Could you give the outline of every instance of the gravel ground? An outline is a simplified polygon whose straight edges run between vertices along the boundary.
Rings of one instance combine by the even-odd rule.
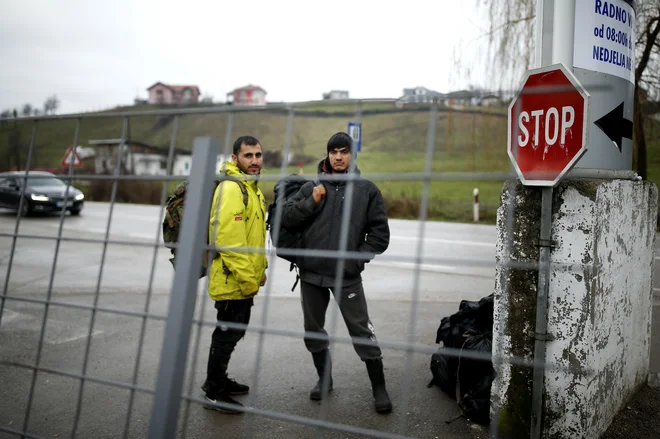
[[[615,418],[609,428],[600,439],[633,439],[637,438],[650,439],[660,439],[660,389],[654,384],[654,388],[644,387]],[[660,384],[660,338],[660,296],[656,294],[652,327],[650,370],[653,377],[650,382]]]
[[[616,416],[611,425],[601,439],[631,439],[635,438],[654,439],[660,438],[660,389],[652,388],[647,386],[642,389],[620,413]]]

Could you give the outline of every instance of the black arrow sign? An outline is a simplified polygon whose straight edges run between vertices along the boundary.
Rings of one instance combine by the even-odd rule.
[[[623,115],[624,111],[624,102],[595,122],[595,125],[599,127],[616,145],[620,152],[622,152],[622,142],[623,138],[632,139],[633,131],[633,125],[632,121],[625,119]]]

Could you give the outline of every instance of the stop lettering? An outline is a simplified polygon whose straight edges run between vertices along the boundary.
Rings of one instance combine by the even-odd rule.
[[[531,71],[526,74],[522,87],[509,106],[508,153],[522,183],[526,185],[541,186],[554,186],[575,164],[586,151],[589,95],[573,75],[561,64]]]
[[[575,109],[571,106],[565,106],[561,108],[561,120],[559,117],[559,110],[553,106],[549,110],[539,109],[531,111],[533,139],[533,148],[539,147],[540,121],[544,119],[544,144],[551,146],[555,144],[559,138],[561,145],[565,145],[567,132],[573,125],[575,120]],[[520,113],[518,120],[520,133],[518,137],[518,144],[521,148],[527,146],[530,140],[530,123],[530,113],[524,111]]]

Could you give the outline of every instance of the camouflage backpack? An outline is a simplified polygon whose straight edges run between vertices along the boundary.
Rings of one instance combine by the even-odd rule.
[[[184,211],[185,197],[188,184],[188,180],[183,180],[174,190],[165,203],[165,214],[162,225],[163,240],[166,246],[169,248],[173,257],[169,259],[175,269],[176,248],[174,248],[178,242],[179,230]],[[208,259],[208,255],[205,251],[203,258],[202,265],[200,268],[199,278],[205,277],[206,273]],[[240,188],[243,196],[243,203],[247,208],[248,202],[248,194],[245,185],[235,180]],[[209,238],[208,227],[205,227],[205,237],[204,244],[208,246]],[[212,195],[214,194],[220,180],[214,180]],[[213,253],[213,260],[219,255],[216,251],[209,251]],[[212,197],[209,201],[209,214],[212,207]]]

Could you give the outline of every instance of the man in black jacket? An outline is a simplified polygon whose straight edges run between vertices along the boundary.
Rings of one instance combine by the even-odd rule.
[[[354,344],[354,349],[365,363],[372,386],[376,411],[380,413],[391,412],[392,405],[386,389],[382,357],[368,313],[361,275],[366,263],[388,248],[390,235],[386,211],[381,193],[375,184],[368,180],[360,178],[351,153],[352,138],[346,133],[337,133],[330,138],[327,145],[328,156],[319,163],[318,173],[321,184],[308,182],[283,206],[282,227],[290,231],[302,231],[300,248],[330,251],[339,251],[342,233],[341,225],[344,208],[350,209],[346,251],[360,253],[360,259],[346,257],[340,291],[335,291],[338,259],[325,257],[300,256],[295,259],[300,271],[302,305],[305,331],[328,336],[324,326],[330,291],[334,294],[352,339],[368,340],[367,344]],[[320,379],[309,395],[312,400],[321,400],[324,386],[332,391],[331,364],[327,337],[304,338],[306,346],[311,354]],[[324,174],[347,175],[352,174],[359,176],[351,182],[343,179],[324,180]],[[350,206],[345,205],[346,196],[352,184],[352,201]]]

